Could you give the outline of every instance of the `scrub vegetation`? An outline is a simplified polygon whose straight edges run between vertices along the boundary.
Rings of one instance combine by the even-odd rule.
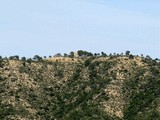
[[[6,58],[0,57],[0,120],[33,120],[31,119],[40,120],[160,120],[160,63],[159,59],[153,59],[148,56],[144,57],[145,56],[132,55],[129,50],[124,54],[107,54],[103,52],[99,53],[93,53],[81,50],[77,52],[72,52],[62,55],[59,53],[54,56],[43,57],[36,55],[32,58],[20,57],[17,55]]]

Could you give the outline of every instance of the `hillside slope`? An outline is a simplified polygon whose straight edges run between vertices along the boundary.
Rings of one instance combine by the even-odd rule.
[[[150,59],[137,57],[130,59],[127,57],[88,57],[84,59],[78,58],[74,59],[72,58],[51,60],[48,59],[44,61],[33,61],[29,62],[25,60],[11,60],[5,59],[0,61],[0,119],[17,120],[30,120],[34,119],[39,120],[160,120],[160,63]]]

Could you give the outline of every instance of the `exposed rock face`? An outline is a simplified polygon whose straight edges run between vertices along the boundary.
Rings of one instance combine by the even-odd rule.
[[[129,59],[126,57],[101,57],[93,58],[91,57],[83,59],[77,58],[56,57],[43,61],[34,61],[30,62],[18,60],[0,60],[0,119],[23,120],[28,120],[32,119],[41,120],[102,120],[136,120],[140,119],[145,120],[156,119],[160,119],[160,93],[159,95],[160,87],[160,63],[153,60],[149,60],[147,59],[143,60],[137,56],[133,59]]]
[[[122,91],[123,87],[123,80],[113,80],[115,81],[111,81],[109,85],[107,86],[105,91],[108,93],[109,98],[104,104],[105,110],[108,114],[112,116],[116,116],[120,118],[121,118],[125,117],[123,115],[123,110],[125,105],[125,101],[124,100]]]

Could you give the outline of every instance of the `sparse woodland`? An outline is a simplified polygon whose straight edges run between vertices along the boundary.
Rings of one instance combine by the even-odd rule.
[[[158,58],[154,60],[148,56],[142,56],[133,55],[128,51],[124,54],[107,54],[103,52],[101,53],[92,53],[80,50],[76,53],[72,52],[71,53],[62,55],[59,53],[54,56],[42,57],[35,55],[33,59],[29,58],[14,56],[7,58],[0,57],[0,120],[72,120],[160,120],[160,62]]]

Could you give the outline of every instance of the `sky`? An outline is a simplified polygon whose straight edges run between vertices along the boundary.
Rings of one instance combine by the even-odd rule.
[[[90,52],[97,53],[104,52],[108,54],[111,53],[123,53],[127,50],[131,51],[132,54],[140,55],[142,54],[151,56],[153,58],[160,58],[160,1],[158,0],[1,0],[0,3],[0,56],[6,56],[17,55],[22,56],[31,57],[35,55],[46,56],[53,55],[57,53],[69,53],[70,51],[85,50]]]

